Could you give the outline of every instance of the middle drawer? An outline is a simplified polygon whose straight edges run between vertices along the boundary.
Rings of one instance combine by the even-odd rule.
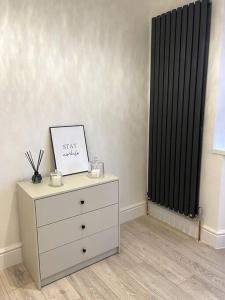
[[[107,207],[74,217],[51,224],[43,226],[38,228],[38,234],[39,254],[55,248],[71,242],[99,232],[119,224],[118,223],[118,203]]]

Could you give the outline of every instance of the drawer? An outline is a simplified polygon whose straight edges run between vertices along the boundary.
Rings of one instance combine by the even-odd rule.
[[[118,182],[116,181],[95,186],[62,194],[35,200],[36,209],[37,227],[41,226],[55,222],[91,211],[114,204],[118,203]]]
[[[118,204],[110,206],[97,210],[61,221],[44,226],[38,228],[38,236],[39,252],[42,253],[44,252],[74,241],[91,235],[109,228],[118,225]]]
[[[40,254],[40,265],[41,279],[47,278],[55,274],[72,267],[78,264],[101,254],[117,247],[118,247],[118,228],[117,226],[101,232],[91,236],[63,246],[47,252]],[[83,253],[83,249],[87,250]]]

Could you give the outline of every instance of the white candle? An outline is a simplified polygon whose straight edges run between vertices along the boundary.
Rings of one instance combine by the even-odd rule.
[[[92,169],[91,172],[91,177],[97,178],[100,177],[100,169]]]
[[[52,186],[53,186],[57,187],[62,185],[61,178],[61,176],[57,174],[56,175],[52,175],[51,182]]]

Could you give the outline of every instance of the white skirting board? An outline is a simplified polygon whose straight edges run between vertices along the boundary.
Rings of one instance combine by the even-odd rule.
[[[22,247],[21,243],[17,243],[12,245],[5,248],[0,249],[0,270],[4,269],[22,262]],[[120,213],[120,222],[121,224],[129,221],[144,215],[146,214],[146,203],[144,200],[143,202],[139,202],[123,208],[121,208]]]
[[[146,215],[146,201],[142,201],[125,207],[120,209],[120,224],[122,224],[137,218],[142,216],[145,215]]]
[[[204,224],[201,228],[201,241],[207,244],[216,249],[221,249],[225,248],[225,231],[216,231],[211,228],[205,225]]]
[[[7,268],[14,265],[18,264],[22,262],[22,247],[21,243],[17,243],[4,248],[1,248],[0,251],[0,270]]]
[[[199,227],[199,223],[198,220],[189,218],[172,211],[159,205],[149,201],[149,214],[157,219],[158,219],[181,231],[190,236],[196,239],[198,238]]]

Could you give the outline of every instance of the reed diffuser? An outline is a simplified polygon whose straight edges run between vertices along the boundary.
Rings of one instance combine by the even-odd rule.
[[[33,184],[36,184],[41,182],[42,181],[42,177],[40,173],[39,172],[39,168],[43,157],[44,151],[45,150],[40,150],[39,152],[38,163],[37,161],[37,165],[35,168],[35,164],[30,150],[29,152],[27,151],[26,150],[25,155],[32,168],[34,171],[34,175],[32,176],[32,180]]]

